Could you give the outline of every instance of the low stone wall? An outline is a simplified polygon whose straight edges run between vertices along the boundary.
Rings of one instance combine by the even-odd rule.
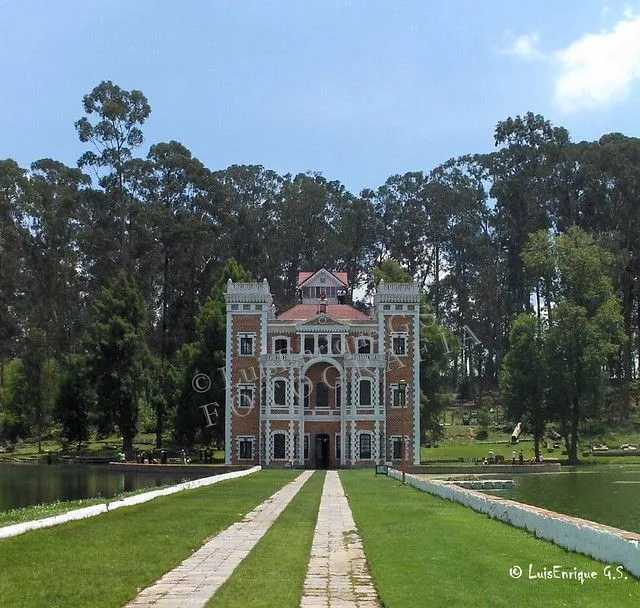
[[[640,577],[640,534],[627,531],[524,504],[434,480],[429,480],[410,474],[406,476],[407,483],[421,490],[462,504],[482,513],[533,533],[538,537],[548,540],[567,549],[587,555],[604,562],[621,564],[635,576]],[[402,476],[400,471],[389,468],[389,475],[400,480]]]
[[[253,467],[246,465],[217,465],[195,464],[156,464],[125,462],[108,462],[110,470],[142,472],[149,472],[154,474],[165,473],[169,475],[184,474],[191,474],[216,475],[247,470]]]
[[[489,480],[443,480],[444,485],[455,485],[462,488],[475,490],[498,489],[512,489],[515,485],[515,481],[508,479],[504,480],[494,479]]]
[[[210,485],[226,480],[245,476],[261,470],[260,465],[251,468],[189,481],[165,488],[135,495],[110,502],[73,510],[62,514],[38,520],[29,521],[0,528],[0,539],[15,536],[33,530],[55,526],[70,521],[88,518],[120,508],[143,503],[154,499],[158,497],[173,494],[184,490],[193,489]]]
[[[562,469],[560,463],[545,463],[543,464],[532,464],[514,465],[510,464],[500,465],[475,465],[471,464],[463,465],[423,465],[410,467],[410,472],[414,474],[512,474],[542,472],[558,472]]]

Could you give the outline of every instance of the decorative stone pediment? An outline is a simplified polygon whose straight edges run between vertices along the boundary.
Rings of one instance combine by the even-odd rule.
[[[317,333],[319,332],[326,333],[333,332],[331,333],[341,332],[348,333],[350,326],[333,318],[326,314],[320,313],[313,318],[296,326],[296,330],[299,332],[311,332]]]

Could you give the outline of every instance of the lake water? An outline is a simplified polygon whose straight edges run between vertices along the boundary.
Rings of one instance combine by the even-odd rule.
[[[169,473],[130,471],[124,472],[113,470],[107,465],[58,464],[54,465],[38,464],[16,464],[0,463],[0,511],[37,504],[99,497],[110,498],[118,494],[149,487],[149,488],[176,483],[203,476],[199,474],[194,475]]]
[[[515,489],[493,492],[513,500],[530,504],[562,513],[598,522],[631,531],[640,533],[640,465],[607,465],[596,467],[574,469],[553,473],[538,473],[515,475],[495,475],[491,477],[510,478],[515,480]]]

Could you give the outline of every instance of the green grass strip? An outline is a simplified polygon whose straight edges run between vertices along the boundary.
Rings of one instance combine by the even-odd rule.
[[[157,499],[141,505],[119,509],[114,512],[44,530],[33,531],[17,537],[0,540],[0,606],[14,608],[82,608],[119,607],[134,597],[139,590],[148,586],[178,564],[211,537],[241,518],[296,476],[298,471],[263,471],[241,478]]]
[[[311,477],[256,546],[207,605],[210,608],[297,608],[300,604],[321,497],[325,474],[317,471]]]
[[[120,493],[109,498],[102,497],[96,498],[80,499],[68,501],[58,501],[50,503],[45,503],[24,507],[15,508],[0,512],[0,527],[41,519],[68,512],[69,511],[99,504],[104,504],[114,502],[130,496],[158,490],[182,483],[175,481],[173,482],[164,484],[157,486],[150,486],[132,491],[124,492]],[[190,480],[185,478],[183,481]]]
[[[620,578],[608,579],[605,573],[617,578],[618,572],[602,563],[536,538],[525,531],[491,519],[459,504],[438,498],[368,471],[341,471],[340,476],[358,528],[363,540],[365,551],[375,584],[385,608],[492,607],[547,608],[577,606],[582,608],[637,607],[640,601],[640,583],[625,571]],[[529,563],[533,573],[543,573],[557,565],[565,571],[597,572],[597,579],[584,581],[550,578],[529,579]],[[523,574],[518,580],[510,577],[510,569],[516,566],[522,568]]]

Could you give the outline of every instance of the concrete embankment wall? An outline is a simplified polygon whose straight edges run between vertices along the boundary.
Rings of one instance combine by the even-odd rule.
[[[573,517],[536,507],[462,488],[434,480],[427,480],[411,474],[406,476],[407,483],[418,489],[462,504],[487,515],[533,533],[538,537],[548,540],[568,549],[587,555],[604,562],[621,564],[635,576],[640,577],[640,534],[622,530],[594,522]],[[391,468],[388,474],[396,479],[401,479],[401,472]]]
[[[478,475],[483,474],[522,474],[526,473],[559,472],[562,466],[558,463],[543,463],[545,464],[505,465],[425,465],[415,466],[410,469],[412,474],[474,474]]]
[[[185,490],[194,489],[214,484],[223,481],[248,475],[261,470],[260,465],[248,469],[226,473],[189,481],[165,488],[142,493],[110,502],[73,510],[56,516],[11,525],[0,528],[0,539],[19,535],[28,531],[55,526],[70,521],[88,518],[120,508],[143,503],[159,497],[173,494]]]

